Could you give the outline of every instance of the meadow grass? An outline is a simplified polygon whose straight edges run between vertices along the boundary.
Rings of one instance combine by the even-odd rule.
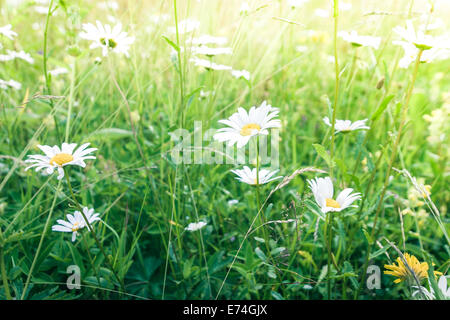
[[[413,285],[438,288],[432,270],[447,274],[450,262],[448,206],[450,195],[448,189],[449,157],[448,126],[450,98],[449,59],[421,64],[422,49],[407,69],[398,65],[404,54],[402,47],[391,43],[399,37],[392,29],[412,18],[416,26],[442,17],[444,25],[432,34],[448,33],[449,5],[437,0],[433,11],[427,5],[430,1],[404,0],[353,1],[348,11],[342,1],[310,1],[294,9],[285,1],[249,1],[250,11],[240,12],[242,0],[117,1],[117,10],[106,1],[0,1],[0,27],[9,24],[18,35],[13,40],[0,36],[2,54],[6,49],[29,52],[34,60],[32,64],[19,59],[1,62],[0,79],[20,81],[21,89],[1,89],[0,174],[0,297],[10,299],[412,299]],[[280,127],[278,141],[280,180],[255,186],[239,182],[230,171],[243,165],[207,163],[177,163],[171,155],[177,144],[174,133],[183,127],[195,136],[195,122],[201,123],[203,131],[224,127],[217,121],[227,118],[240,107],[259,106],[264,100],[279,109]],[[65,167],[65,179],[25,170],[27,155],[41,153],[37,145],[60,145],[64,142],[87,143],[98,149],[85,168]],[[97,21],[113,25],[120,21],[128,35],[136,37],[127,56],[111,53],[104,57],[100,49],[89,49],[89,41],[79,37],[83,24]],[[206,58],[211,62],[250,72],[250,79],[236,78],[227,70],[209,70],[192,64],[191,40],[203,34],[226,37],[233,54]],[[349,187],[362,194],[355,208],[325,214],[317,205],[306,180],[321,176],[333,178],[335,193]],[[86,206],[100,213],[101,220],[83,229],[73,243],[68,234],[51,231],[51,224]],[[340,30],[355,30],[360,34],[381,37],[379,49],[353,46],[338,35]],[[399,257],[413,276],[399,284],[382,271]],[[336,119],[366,120],[371,129],[334,134]],[[403,256],[406,252],[427,263],[430,283],[418,276]],[[67,289],[68,266],[77,265],[81,272],[81,289]],[[365,270],[370,266],[380,267],[380,285],[371,290],[366,283],[374,280]],[[198,29],[185,33],[177,25],[187,18],[200,21]],[[185,230],[189,223],[203,221],[207,224],[198,231]],[[68,73],[52,76],[49,70],[64,67]],[[315,10],[323,8],[329,17],[318,16]],[[202,150],[215,147],[204,139]],[[258,158],[248,166],[263,167]],[[430,194],[419,189],[430,184]],[[321,119],[329,116],[331,128]]]

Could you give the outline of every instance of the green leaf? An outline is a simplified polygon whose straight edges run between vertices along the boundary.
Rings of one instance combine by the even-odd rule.
[[[274,299],[279,300],[286,300],[281,296],[282,295],[274,291],[271,291],[271,294]]]
[[[268,271],[267,274],[269,278],[276,279],[276,276],[274,268],[271,266]]]
[[[322,157],[330,168],[335,166],[334,165],[330,156],[324,147],[320,144],[313,144],[313,146],[320,157]]]
[[[385,110],[390,102],[394,97],[396,95],[390,95],[386,97],[385,97],[377,109],[372,116],[371,119],[373,121],[377,120],[379,117]]]
[[[373,242],[373,240],[369,234],[365,229],[362,229],[363,232],[369,244],[372,244]]]
[[[162,36],[165,41],[179,53],[180,51],[180,50],[179,46],[165,36]]]
[[[192,261],[193,260],[188,260],[184,263],[183,270],[183,276],[186,280],[188,278],[191,273]]]
[[[369,260],[373,259],[382,254],[386,252],[391,246],[392,245],[387,245],[382,248],[378,250],[370,255]]]
[[[257,237],[255,235],[254,239],[259,242],[264,243],[265,243],[265,240],[263,238]]]
[[[263,261],[266,262],[267,260],[267,258],[263,251],[258,247],[256,247],[255,252],[258,257]]]

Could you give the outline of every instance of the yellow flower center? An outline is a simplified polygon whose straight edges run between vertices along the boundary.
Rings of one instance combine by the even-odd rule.
[[[80,228],[79,223],[77,222],[75,223],[74,223],[72,228],[72,232],[75,232],[79,230]]]
[[[326,206],[328,207],[339,208],[341,207],[339,203],[336,201],[332,199],[328,198],[326,200]]]
[[[250,123],[243,126],[240,132],[241,135],[244,136],[248,136],[252,134],[254,130],[260,131],[261,129],[261,128],[258,124],[254,123]]]
[[[56,164],[60,166],[61,166],[66,163],[70,162],[74,159],[72,155],[65,153],[60,153],[58,154],[57,154],[53,157],[50,160],[50,165]]]

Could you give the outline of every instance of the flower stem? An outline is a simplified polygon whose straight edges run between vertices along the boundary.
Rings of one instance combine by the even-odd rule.
[[[180,113],[181,117],[180,122],[182,128],[184,125],[184,92],[184,85],[183,72],[181,60],[181,49],[177,50],[178,66],[178,70],[180,86]],[[175,22],[176,38],[176,43],[179,49],[180,45],[179,29],[178,25],[177,4],[177,0],[173,0],[174,8],[174,18]]]
[[[70,82],[70,87],[68,103],[69,103],[67,113],[67,119],[65,133],[65,142],[68,142],[69,137],[71,120],[71,116],[73,104],[73,99],[75,83],[76,59],[72,66]]]
[[[333,162],[334,158],[335,138],[335,129],[336,119],[337,107],[339,95],[339,83],[340,79],[339,70],[338,54],[337,47],[337,41],[338,19],[338,11],[339,13],[338,4],[338,0],[334,0],[334,47],[335,69],[335,90],[333,110],[332,116],[331,135],[330,157],[332,161],[330,168],[330,176],[333,177]]]
[[[267,251],[268,249],[268,254],[270,254],[270,249],[268,241],[268,236],[264,225],[265,223],[265,218],[263,210],[262,212],[260,197],[260,187],[259,172],[260,168],[259,151],[259,136],[257,136],[256,143],[256,193],[257,207],[257,211],[258,213],[261,209],[260,216],[260,224],[262,227],[262,232],[265,240],[266,246]]]
[[[52,15],[53,0],[50,0],[50,2],[48,12],[46,18],[44,33],[43,59],[43,63],[44,75],[46,87],[46,91],[48,95],[51,95],[50,79],[48,75],[47,67],[47,63],[48,57],[47,51],[48,29],[51,15]],[[58,140],[61,140],[61,136],[59,126],[56,117],[54,113],[53,118],[55,125],[55,129],[57,136]],[[51,108],[54,109],[53,99],[49,100]]]
[[[6,271],[4,259],[4,249],[3,244],[0,248],[0,264],[1,272],[3,283],[5,294],[7,300],[11,300],[12,298],[10,293],[8,281]]]
[[[335,143],[335,131],[336,117],[337,107],[339,95],[339,81],[340,81],[338,56],[337,45],[338,16],[339,12],[338,4],[339,0],[334,0],[334,32],[333,36],[334,42],[335,73],[335,90],[333,110],[332,116],[331,137],[330,155],[331,161],[330,168],[330,177],[333,178],[334,153]],[[333,215],[329,211],[327,222],[328,243],[327,276],[327,283],[328,299],[331,299],[331,265],[332,253],[331,249],[332,241],[332,222]]]

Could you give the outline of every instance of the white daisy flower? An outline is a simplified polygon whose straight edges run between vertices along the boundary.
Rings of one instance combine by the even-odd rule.
[[[26,61],[31,64],[35,63],[34,62],[34,60],[31,56],[31,55],[23,51],[23,50],[19,52],[10,50],[6,50],[8,54],[4,55],[0,55],[0,61],[7,61],[12,60],[18,58]]]
[[[250,81],[250,73],[246,70],[232,70],[231,72],[232,76],[238,79],[242,77],[248,81]]]
[[[106,2],[102,2],[98,3],[97,7],[103,10],[108,10],[117,11],[119,8],[119,4],[115,1],[104,1]]]
[[[352,123],[350,120],[338,120],[336,119],[335,127],[335,131],[336,133],[340,132],[345,133],[352,131],[366,129],[370,129],[370,127],[366,126],[366,121],[369,119],[359,120]],[[325,124],[331,127],[332,125],[328,117],[324,117],[323,120]]]
[[[344,11],[346,11],[351,10],[352,6],[352,4],[351,3],[339,2],[339,10]]]
[[[216,37],[208,35],[203,35],[192,39],[192,44],[197,45],[203,45],[210,44],[219,45],[223,45],[227,43],[228,41],[226,37]]]
[[[199,54],[209,56],[214,56],[224,54],[228,55],[232,54],[232,49],[228,47],[224,48],[213,48],[203,45],[201,46],[192,48],[192,52],[195,54]]]
[[[330,14],[328,10],[322,9],[318,8],[320,9],[316,9],[314,12],[315,15],[322,18],[327,18],[331,15]]]
[[[70,71],[69,70],[63,67],[59,67],[61,68],[57,68],[49,71],[47,72],[53,76],[54,77],[62,74],[66,74]]]
[[[217,64],[211,61],[203,59],[195,58],[193,58],[189,60],[194,63],[195,66],[203,67],[208,70],[215,70],[219,71],[224,70],[232,70],[232,67],[224,65]]]
[[[43,151],[46,155],[28,155],[29,159],[24,161],[28,163],[33,163],[24,170],[26,171],[31,168],[35,168],[36,172],[46,168],[45,174],[52,174],[56,168],[58,172],[58,180],[61,180],[64,176],[64,172],[63,167],[69,165],[76,165],[84,168],[86,165],[84,160],[91,159],[96,159],[96,157],[89,154],[98,149],[96,148],[86,148],[91,144],[89,143],[82,144],[76,151],[75,148],[78,144],[72,143],[73,144],[63,143],[60,149],[56,144],[54,147],[38,145],[37,147]]]
[[[430,35],[425,34],[422,29],[416,31],[413,25],[412,20],[406,20],[406,28],[399,26],[396,27],[392,30],[396,33],[403,39],[407,42],[412,44],[419,49],[424,50],[428,50],[437,45],[437,39]]]
[[[18,82],[14,80],[5,81],[5,80],[0,79],[0,88],[3,89],[7,89],[11,87],[12,88],[16,90],[20,90],[22,86],[21,83]]]
[[[338,212],[343,210],[349,207],[358,207],[350,205],[356,200],[359,200],[361,197],[360,193],[352,193],[353,189],[351,188],[347,188],[340,192],[335,201],[333,198],[334,189],[333,188],[333,184],[330,177],[325,178],[319,178],[313,179],[308,181],[309,186],[314,195],[315,200],[318,205],[323,213],[332,212]]]
[[[345,31],[341,31],[337,34],[341,37],[346,41],[350,43],[354,46],[357,47],[364,46],[369,47],[373,47],[374,49],[378,49],[381,42],[381,38],[379,37],[367,36],[358,35],[356,31],[352,30],[351,32]]]
[[[83,32],[80,33],[80,37],[84,39],[92,41],[92,43],[90,46],[91,49],[102,48],[102,52],[103,56],[107,56],[110,51],[117,53],[122,53],[126,56],[129,57],[128,51],[130,46],[134,41],[134,37],[129,37],[126,32],[122,31],[122,25],[120,22],[112,28],[109,24],[102,25],[101,21],[96,21],[96,26],[90,23],[86,24],[83,24]]]
[[[215,91],[206,91],[200,90],[199,94],[199,98],[202,99],[204,99],[210,96],[215,94]]]
[[[44,6],[35,6],[34,8],[37,13],[42,14],[47,14],[48,12],[48,7]]]
[[[72,232],[72,242],[75,242],[78,231],[86,227],[86,221],[82,215],[79,211],[75,211],[73,215],[69,214],[66,215],[68,221],[62,220],[61,219],[57,220],[57,224],[52,226],[52,231],[63,232]],[[93,222],[101,220],[99,217],[99,213],[95,213],[93,208],[89,209],[88,207],[83,207],[83,212],[87,220],[91,226]]]
[[[190,223],[185,229],[185,230],[193,232],[201,229],[207,225],[207,223],[202,221],[195,223]]]
[[[181,34],[189,33],[194,31],[199,28],[200,24],[199,20],[187,19],[186,20],[180,21],[178,24],[178,33]],[[170,32],[175,33],[176,33],[176,27],[170,27],[169,30]]]
[[[0,27],[0,35],[2,35],[12,40],[13,40],[13,38],[17,36],[17,33],[13,31],[12,30],[12,26],[13,25],[9,24],[2,27]]]
[[[265,101],[258,107],[252,106],[247,114],[246,109],[241,108],[227,119],[221,120],[218,121],[230,127],[219,129],[213,138],[221,142],[228,141],[228,145],[233,146],[236,142],[238,148],[245,146],[252,137],[259,134],[266,135],[269,133],[268,129],[281,127],[281,121],[273,118],[278,116],[279,108],[274,108]]]
[[[240,169],[232,170],[230,171],[237,175],[236,179],[247,184],[252,185],[257,185],[257,169],[253,167],[252,171],[248,166],[244,166],[244,169]],[[259,185],[265,184],[274,180],[282,178],[282,176],[278,176],[273,178],[271,177],[276,174],[279,170],[271,171],[264,169],[259,169]]]
[[[404,55],[399,61],[399,67],[404,68],[408,68],[411,64],[415,62],[420,49],[418,49],[415,45],[408,42],[402,41],[393,41],[393,43],[402,46],[404,51]],[[421,56],[420,62],[425,63],[430,63],[434,61],[445,60],[450,58],[450,50],[445,48],[434,47],[430,49],[425,51],[424,50]]]
[[[150,21],[154,24],[161,24],[165,22],[170,19],[170,15],[166,14],[161,14],[157,15],[151,14],[149,17]]]

